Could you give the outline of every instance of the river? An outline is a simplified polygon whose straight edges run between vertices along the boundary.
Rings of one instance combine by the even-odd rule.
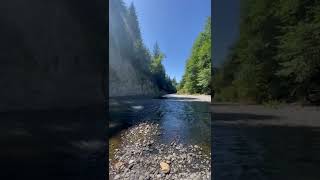
[[[131,99],[125,98],[121,100],[114,100],[111,108],[112,120],[109,125],[114,126],[111,141],[115,144],[119,143],[119,132],[141,121],[153,121],[158,122],[161,126],[163,133],[159,139],[166,144],[176,137],[180,137],[181,143],[192,144],[199,144],[205,149],[208,154],[212,148],[213,158],[212,163],[214,179],[241,180],[280,180],[284,179],[299,180],[317,180],[320,176],[320,112],[318,107],[309,107],[287,106],[275,109],[262,106],[246,105],[222,104],[214,104],[210,106],[205,102],[195,101],[187,97],[175,97],[177,98],[154,99]]]
[[[212,114],[213,154],[213,177],[218,180],[222,179],[235,180],[281,180],[285,179],[296,180],[318,180],[320,176],[319,166],[320,168],[320,112],[318,108],[305,108],[289,106],[277,109],[272,109],[261,106],[219,104],[211,105]]]
[[[125,97],[109,100],[110,110],[109,133],[110,131],[111,138],[109,139],[110,157],[112,159],[113,150],[120,144],[119,133],[129,127],[143,121],[149,121],[159,123],[162,132],[158,140],[162,143],[168,144],[177,138],[181,144],[196,144],[202,147],[205,153],[209,155],[211,151],[211,116],[209,110],[208,102],[199,101],[195,98],[183,96],[174,96],[176,97],[171,97],[159,99],[135,98],[129,97]]]

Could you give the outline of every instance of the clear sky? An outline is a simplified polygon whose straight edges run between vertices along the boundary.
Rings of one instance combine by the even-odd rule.
[[[158,42],[161,50],[166,55],[166,59],[163,62],[167,73],[171,78],[175,77],[177,81],[180,81],[184,72],[185,64],[187,59],[190,55],[192,46],[194,41],[198,35],[204,28],[207,17],[211,15],[211,0],[123,0],[128,6],[132,1],[136,8],[137,14],[139,19],[140,27],[143,39],[147,47],[152,51],[155,42]]]

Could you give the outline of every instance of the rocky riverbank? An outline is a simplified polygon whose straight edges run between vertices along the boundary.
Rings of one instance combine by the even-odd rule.
[[[192,101],[205,102],[209,102],[210,104],[211,100],[211,95],[199,95],[201,94],[197,95],[183,94],[168,94],[163,96],[164,98],[173,99],[179,100],[180,99],[182,101]]]
[[[154,179],[171,179],[198,180],[211,179],[211,162],[210,157],[202,152],[202,148],[197,145],[187,145],[179,144],[178,140],[174,140],[169,144],[162,144],[157,141],[158,137],[161,133],[159,125],[154,123],[142,123],[132,127],[124,132],[121,136],[122,142],[119,148],[114,151],[116,151],[112,160],[109,160],[109,179],[124,179],[131,180],[135,179],[139,180]]]

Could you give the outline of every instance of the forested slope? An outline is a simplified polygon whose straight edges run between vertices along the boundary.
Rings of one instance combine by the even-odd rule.
[[[314,0],[241,0],[242,7],[239,39],[232,48],[228,57],[225,62],[213,75],[213,87],[216,93],[216,100],[227,101],[265,102],[272,101],[284,101],[289,102],[303,100],[312,100],[319,89],[320,79],[320,1]]]
[[[175,91],[170,79],[166,76],[164,68],[161,62],[164,57],[162,54],[158,45],[155,46],[154,53],[150,53],[143,41],[140,29],[136,10],[133,3],[127,7],[122,0],[109,0],[109,11],[110,15],[109,24],[110,24],[109,31],[109,97],[137,95],[148,95],[155,96],[164,93],[170,93]]]
[[[181,93],[193,94],[197,93],[202,94],[211,94],[211,85],[210,81],[211,77],[211,17],[208,17],[204,30],[199,35],[195,41],[192,48],[191,54],[187,61],[185,68],[185,72],[181,81],[177,90]]]

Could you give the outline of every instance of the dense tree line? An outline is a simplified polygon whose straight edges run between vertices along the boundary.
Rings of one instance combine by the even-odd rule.
[[[241,4],[241,12],[240,33],[239,38],[230,51],[230,53],[223,65],[216,70],[213,74],[213,87],[216,93],[216,100],[227,101],[241,101],[261,103],[271,101],[284,101],[288,102],[304,100],[310,100],[310,95],[316,93],[320,86],[320,1],[316,0],[242,0]]]
[[[204,31],[199,34],[194,43],[192,49],[191,55],[187,61],[185,69],[185,73],[178,87],[178,91],[181,93],[188,93],[193,94],[197,93],[202,94],[210,94],[211,90],[210,86],[211,86],[210,80],[211,78],[211,19],[212,18],[208,17],[204,30]]]
[[[151,60],[150,69],[153,76],[153,80],[155,81],[158,86],[160,90],[165,91],[171,93],[175,93],[176,91],[176,89],[174,85],[175,84],[175,80],[174,78],[172,79],[165,73],[165,69],[162,63],[163,59],[165,58],[165,54],[161,52],[161,51],[159,46],[157,42],[154,46],[153,52],[151,56]]]
[[[113,36],[110,36],[109,47],[112,46],[116,48],[120,51],[122,57],[131,61],[134,66],[140,73],[140,77],[142,81],[148,79],[155,83],[159,90],[164,92],[171,93],[177,92],[173,84],[173,80],[168,77],[162,64],[162,60],[163,60],[165,56],[161,51],[158,44],[156,43],[153,53],[150,53],[149,49],[145,45],[142,38],[138,19],[136,10],[134,5],[132,2],[127,8],[122,0],[109,0],[110,10],[110,19],[111,29],[108,30],[113,32],[113,35]],[[121,41],[115,41],[115,39],[119,39]],[[117,36],[117,38],[113,37],[114,36]]]

